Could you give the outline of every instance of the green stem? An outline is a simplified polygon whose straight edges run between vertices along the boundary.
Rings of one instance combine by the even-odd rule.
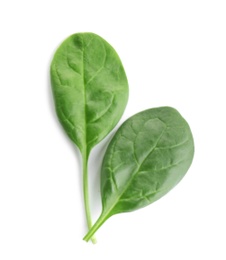
[[[90,210],[89,196],[88,183],[88,157],[86,153],[83,153],[82,159],[83,161],[83,187],[84,201],[85,211],[88,228],[90,230],[92,226],[92,222]],[[96,239],[93,235],[91,238],[92,243],[94,244],[96,243]]]
[[[108,218],[105,214],[101,214],[101,215],[94,225],[92,227],[88,232],[83,239],[83,240],[87,242],[91,239],[92,239],[92,238],[95,233],[104,223]]]

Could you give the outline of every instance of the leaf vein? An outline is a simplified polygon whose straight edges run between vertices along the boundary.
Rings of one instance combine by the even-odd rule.
[[[95,118],[92,120],[88,122],[88,124],[93,123],[97,121],[106,114],[107,114],[107,113],[110,109],[112,104],[113,104],[115,97],[115,95],[112,95],[111,97],[111,101],[109,105],[106,107],[104,111],[102,111],[102,115],[101,113],[97,118]]]
[[[161,150],[162,150],[175,148],[181,146],[189,141],[190,141],[190,139],[186,139],[186,140],[178,144],[166,147],[159,147],[159,146],[155,148]]]

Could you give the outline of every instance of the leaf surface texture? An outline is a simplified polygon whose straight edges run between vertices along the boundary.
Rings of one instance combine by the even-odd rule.
[[[120,119],[127,103],[128,95],[128,84],[122,63],[114,49],[102,38],[92,33],[79,33],[71,36],[64,41],[57,50],[54,56],[51,66],[51,79],[57,113],[58,117],[66,132],[73,142],[78,146],[81,151],[87,149],[87,153],[111,131]]]

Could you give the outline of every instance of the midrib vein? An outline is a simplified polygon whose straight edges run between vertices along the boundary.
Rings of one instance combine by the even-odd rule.
[[[84,38],[82,35],[82,75],[84,90],[83,99],[84,97],[84,115],[85,113],[84,119],[85,117],[84,124],[84,142],[85,152],[84,150],[86,159],[87,161],[87,121],[86,104],[86,92],[85,79],[84,74],[85,76],[84,59],[84,55],[85,49],[84,42]]]
[[[122,196],[126,191],[130,185],[131,183],[137,175],[139,172],[141,167],[145,161],[149,156],[155,149],[158,144],[158,143],[167,127],[165,127],[162,131],[154,146],[144,159],[141,161],[143,162],[141,162],[139,167],[137,167],[132,176],[132,177],[126,186],[120,194],[116,199],[115,202],[109,210],[108,209],[106,214],[103,215],[109,216],[108,215],[116,205],[119,201]]]

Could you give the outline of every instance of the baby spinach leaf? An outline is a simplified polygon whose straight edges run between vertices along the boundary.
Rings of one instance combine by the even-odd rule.
[[[191,165],[194,153],[194,146],[192,134],[188,124],[183,118],[175,109],[168,107],[161,107],[147,110],[139,113],[128,119],[119,129],[113,138],[108,147],[103,161],[101,173],[101,191],[103,211],[100,217],[85,237],[84,240],[88,241],[90,238],[105,221],[114,214],[132,211],[147,206],[160,198],[172,189],[184,176]]]
[[[128,98],[128,83],[124,69],[119,57],[114,49],[102,38],[92,33],[78,33],[72,35],[63,42],[57,50],[51,64],[51,81],[57,115],[64,129],[69,137],[77,146],[82,154],[83,160],[84,194],[86,212],[89,229],[92,225],[89,209],[88,193],[87,162],[91,149],[105,137],[115,126],[123,114]]]
[[[88,156],[92,148],[98,143],[113,129],[123,114],[128,98],[128,84],[124,69],[120,60],[114,49],[102,38],[92,33],[79,33],[71,36],[64,41],[57,50],[54,56],[51,66],[51,79],[57,114],[61,123],[69,137],[79,147],[80,151]]]

